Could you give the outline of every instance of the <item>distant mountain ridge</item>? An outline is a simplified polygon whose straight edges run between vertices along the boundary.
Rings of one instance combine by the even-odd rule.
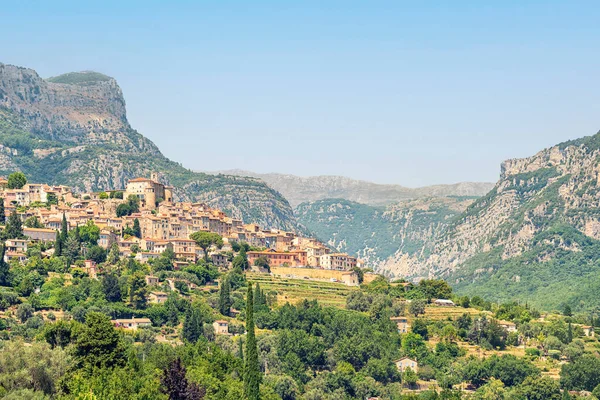
[[[288,174],[268,173],[264,174],[234,169],[235,170],[218,171],[218,173],[240,176],[248,176],[260,179],[279,192],[283,194],[294,208],[303,203],[326,199],[343,199],[359,203],[377,206],[386,205],[403,200],[428,197],[464,196],[483,196],[493,188],[494,183],[476,182],[464,182],[453,184],[428,186],[417,188],[410,188],[399,185],[381,184],[338,176],[322,176],[302,177]]]
[[[247,222],[255,222],[263,226],[294,230],[302,229],[296,221],[291,207],[284,197],[259,179],[226,175],[212,175],[193,172],[166,158],[154,143],[133,129],[127,121],[125,101],[121,90],[115,79],[99,73],[90,71],[69,73],[44,80],[34,70],[0,63],[0,175],[5,175],[17,170],[23,171],[32,181],[69,185],[80,191],[114,189],[123,188],[129,178],[148,175],[155,170],[164,182],[174,186],[176,199],[205,202]]]

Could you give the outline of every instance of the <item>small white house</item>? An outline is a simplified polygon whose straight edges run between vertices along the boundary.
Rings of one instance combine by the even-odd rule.
[[[454,307],[455,305],[455,304],[452,300],[444,299],[438,299],[434,301],[434,304],[438,306],[449,307]]]
[[[418,365],[417,361],[412,359],[408,357],[404,357],[394,361],[394,363],[399,371],[403,373],[407,368],[409,368],[416,373],[418,372]]]

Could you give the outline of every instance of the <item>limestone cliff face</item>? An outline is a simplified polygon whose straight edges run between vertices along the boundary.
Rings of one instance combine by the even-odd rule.
[[[280,194],[258,179],[195,173],[166,158],[152,142],[131,128],[127,120],[125,102],[122,92],[115,79],[95,72],[71,73],[44,80],[33,70],[0,63],[0,174],[4,175],[20,169],[34,181],[70,185],[82,191],[124,188],[128,179],[138,176],[148,176],[153,171],[158,171],[163,181],[176,187],[175,196],[182,200],[204,201],[228,211],[236,217],[265,226],[294,230],[299,228],[289,204]]]
[[[482,288],[491,291],[492,285],[505,284],[517,293],[521,290],[542,290],[536,281],[543,272],[550,274],[545,282],[548,286],[553,278],[552,270],[556,276],[567,272],[578,279],[587,271],[600,267],[593,256],[583,256],[600,244],[600,134],[564,143],[542,151],[531,157],[506,161],[502,164],[500,179],[489,193],[476,201],[444,228],[432,245],[430,254],[414,256],[399,250],[384,267],[390,274],[426,277],[435,276],[448,278],[457,286],[476,292]],[[531,274],[528,281],[523,281],[523,275]],[[577,266],[564,260],[576,260]],[[566,279],[565,285],[574,283]],[[559,269],[564,263],[566,270]],[[537,270],[538,276],[530,273]]]

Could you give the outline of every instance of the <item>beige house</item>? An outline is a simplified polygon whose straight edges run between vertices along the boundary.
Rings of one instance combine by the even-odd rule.
[[[13,252],[26,253],[27,251],[27,240],[21,239],[10,239],[5,242],[6,250],[8,252]]]
[[[341,282],[348,286],[357,286],[359,285],[359,281],[358,276],[355,272],[345,272],[341,274]]]
[[[159,278],[155,276],[149,275],[145,276],[146,285],[151,286],[158,285],[159,283]]]
[[[357,258],[344,253],[333,253],[331,254],[325,254],[319,257],[319,263],[320,267],[324,269],[335,270],[351,270],[357,266]]]
[[[402,334],[404,333],[408,333],[410,330],[410,325],[408,321],[407,317],[391,317],[390,320],[391,320],[397,324],[398,333]]]
[[[213,323],[213,327],[216,335],[229,335],[229,322],[225,320],[218,320]]]
[[[582,326],[583,331],[585,335],[585,336],[590,337],[594,337],[595,334],[594,329],[592,326],[584,326],[586,325]]]
[[[148,297],[149,302],[155,304],[162,304],[166,302],[168,298],[168,294],[164,292],[151,292]]]
[[[418,372],[418,365],[417,361],[412,359],[408,357],[404,357],[394,361],[394,363],[399,371],[403,373],[404,372],[409,368],[416,373]]]
[[[508,321],[499,320],[498,323],[501,327],[505,329],[508,333],[515,332],[517,331],[517,328],[515,323]]]
[[[56,236],[57,232],[53,229],[37,228],[33,228],[23,227],[23,234],[33,241],[52,242],[56,240]]]
[[[132,318],[130,319],[118,319],[110,321],[115,325],[113,326],[123,328],[135,330],[141,327],[148,327],[152,325],[151,320],[147,318]]]

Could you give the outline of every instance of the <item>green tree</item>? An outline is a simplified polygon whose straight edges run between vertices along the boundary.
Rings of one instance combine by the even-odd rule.
[[[111,265],[113,265],[117,264],[120,258],[119,253],[119,249],[118,245],[115,241],[111,246],[109,253],[108,253],[106,262]]]
[[[119,302],[122,300],[122,296],[118,279],[116,275],[112,274],[106,274],[102,280],[102,287],[106,300],[110,302]]]
[[[218,308],[220,313],[225,316],[229,316],[230,310],[232,303],[230,293],[230,285],[229,281],[227,277],[223,277],[220,287],[219,298]]]
[[[420,315],[425,313],[425,307],[426,303],[424,300],[416,299],[412,300],[409,306],[409,313],[417,317]]]
[[[191,343],[197,342],[199,338],[203,335],[203,319],[200,311],[198,307],[192,305],[187,309],[184,321],[182,331],[182,335],[183,339]]]
[[[134,273],[130,276],[128,281],[129,291],[129,300],[132,305],[137,309],[142,309],[146,307],[147,301],[146,294],[147,296],[147,286],[144,274],[140,271]]]
[[[142,238],[142,234],[139,220],[137,218],[134,219],[133,228],[133,235],[138,238]]]
[[[243,271],[248,269],[249,265],[245,247],[243,246],[239,246],[240,248],[239,254],[235,256],[232,262],[232,268],[237,268]]]
[[[20,216],[14,210],[9,217],[4,232],[6,238],[11,239],[19,239],[24,238],[22,226],[22,222]]]
[[[252,284],[249,282],[246,300],[246,329],[247,333],[246,338],[246,343],[244,375],[244,396],[249,400],[260,400],[259,389],[261,379],[260,366],[259,362],[257,345],[255,333],[254,318],[254,310],[253,291]]]
[[[262,255],[255,260],[254,265],[258,267],[263,268],[270,272],[270,265],[269,260],[266,256]]]
[[[517,392],[519,393],[519,398],[530,400],[561,400],[561,394],[560,387],[557,381],[549,377],[532,377],[530,376],[525,379],[522,384],[518,386]]]
[[[561,368],[560,378],[561,386],[572,390],[582,390],[593,391],[600,383],[600,359],[592,355],[584,355],[579,358],[573,363],[564,364]]]
[[[22,189],[25,184],[27,183],[27,179],[25,175],[21,172],[14,172],[9,175],[8,178],[7,188],[12,189]]]
[[[106,259],[106,250],[100,246],[96,245],[92,245],[94,246],[89,247],[86,254],[86,258],[90,260],[92,260],[98,264],[103,263]]]
[[[190,238],[195,241],[198,246],[203,250],[204,254],[205,261],[209,263],[208,250],[213,245],[219,248],[223,247],[223,240],[221,236],[216,233],[210,232],[201,231],[190,234]]]
[[[85,368],[89,372],[95,368],[112,368],[125,365],[126,359],[125,346],[118,333],[114,328],[110,320],[106,315],[95,312],[89,312],[86,317],[86,322],[78,331],[74,349],[74,354],[79,368]]]
[[[38,216],[31,216],[25,219],[24,225],[29,228],[43,228],[44,226],[39,220],[37,217]]]
[[[100,228],[94,224],[93,220],[89,220],[85,225],[74,228],[78,231],[76,233],[78,234],[81,242],[86,243],[90,245],[96,245],[99,239],[100,235]]]

